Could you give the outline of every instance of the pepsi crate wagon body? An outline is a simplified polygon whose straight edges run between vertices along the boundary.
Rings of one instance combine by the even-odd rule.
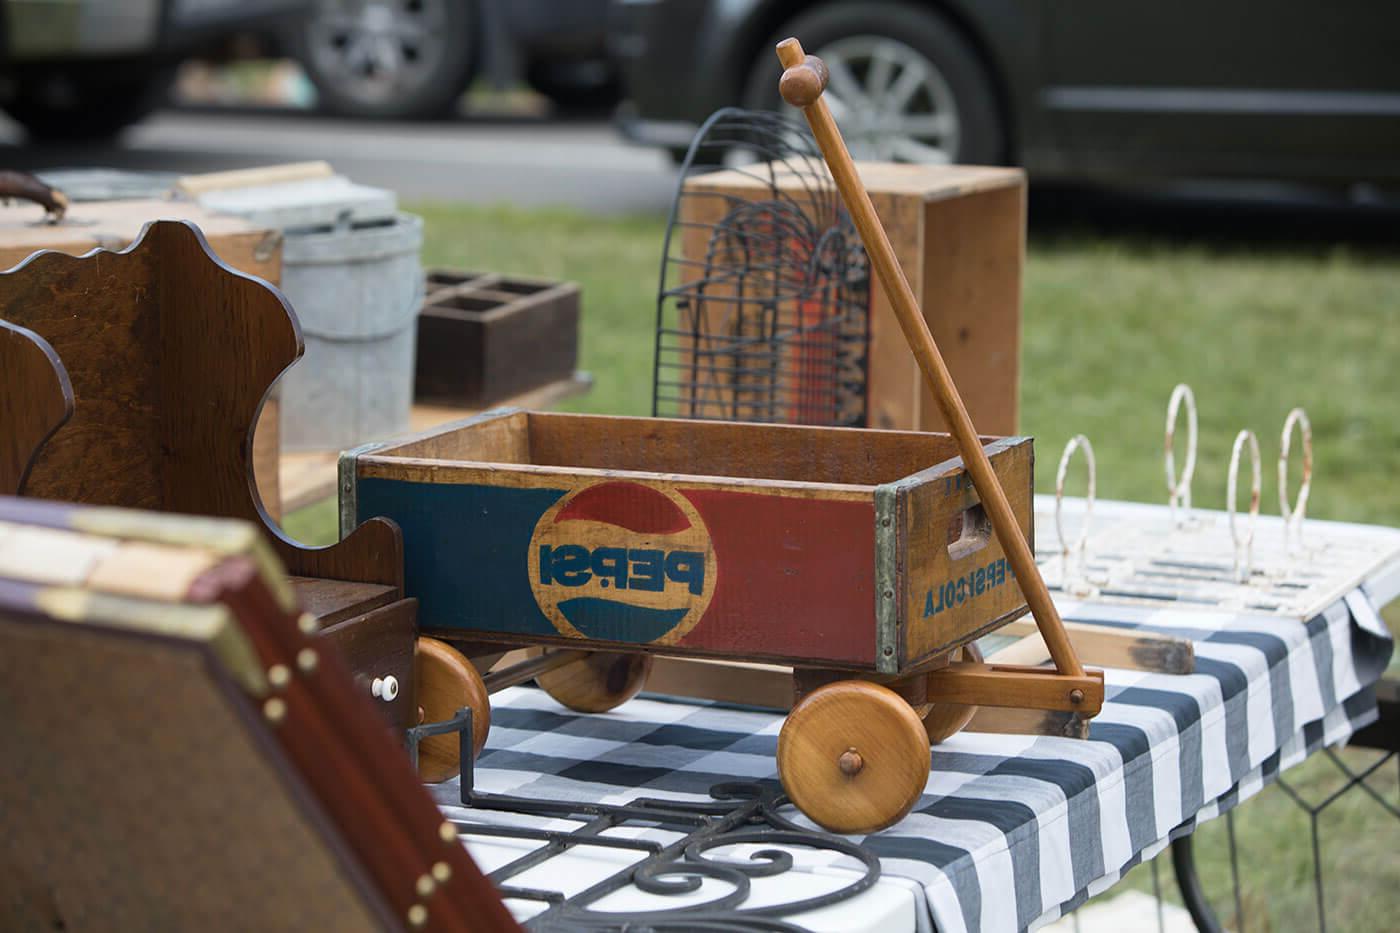
[[[936,665],[953,650],[1024,613],[1027,607],[950,438],[943,434],[557,414],[501,409],[400,442],[368,445],[342,455],[342,524],[346,530],[373,516],[389,516],[404,530],[407,593],[419,599],[423,631],[454,642],[509,646],[544,645],[778,662],[800,667],[897,675]],[[1032,442],[1027,438],[987,438],[987,450],[1028,538],[1032,521]]]

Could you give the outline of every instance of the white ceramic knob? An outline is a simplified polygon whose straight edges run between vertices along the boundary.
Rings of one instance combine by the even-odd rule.
[[[399,688],[398,679],[391,674],[381,678],[375,678],[371,683],[371,694],[387,702],[391,702],[398,696]]]

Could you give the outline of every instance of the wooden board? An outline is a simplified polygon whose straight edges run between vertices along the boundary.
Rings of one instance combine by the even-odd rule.
[[[942,653],[1026,613],[1025,599],[971,482],[958,459],[919,475],[923,482],[900,486],[888,510],[900,536],[894,551],[904,559],[894,573],[896,598],[904,611],[899,632],[905,657],[922,658]],[[1033,481],[1033,451],[1029,439],[1003,439],[986,447],[1012,503],[1022,534],[1032,540],[1031,488]]]
[[[1078,654],[1085,663],[1097,666],[1182,675],[1194,673],[1194,644],[1188,639],[1140,629],[1128,629],[1082,622],[1064,622],[1064,626]],[[1018,637],[1019,641],[996,656],[999,663],[1041,665],[1050,662],[1050,654],[1032,619],[1023,617],[998,629],[998,634]]]
[[[966,477],[948,436],[844,429],[497,411],[401,442],[362,447],[342,457],[342,525],[347,528],[369,516],[390,516],[405,532],[408,592],[421,600],[421,627],[444,637],[523,644],[596,642],[619,648],[889,672],[915,668],[1024,610],[1012,586],[993,597],[962,600],[941,615],[896,598],[897,571],[924,588],[983,568],[1004,560],[995,537],[964,554],[948,548],[947,525],[971,505]],[[1030,511],[1030,441],[1004,438],[991,443],[992,462],[1025,515]],[[945,504],[943,520],[886,505],[927,496]]]
[[[44,211],[36,205],[23,203],[0,205],[0,269],[10,269],[38,250],[53,250],[77,256],[98,248],[121,250],[134,243],[146,223],[161,219],[181,219],[197,223],[216,256],[233,268],[277,286],[281,277],[282,237],[280,231],[256,226],[238,218],[212,214],[189,202],[158,200],[79,202],[70,206],[64,222],[55,226],[39,223]],[[273,396],[266,403],[257,426],[253,446],[254,472],[265,507],[274,518],[280,517],[279,478],[277,468],[279,448],[277,399]]]
[[[40,449],[20,490],[24,496],[244,519],[260,525],[283,561],[300,575],[402,586],[401,550],[396,530],[386,522],[369,523],[330,548],[304,548],[285,538],[272,523],[251,479],[255,420],[274,381],[302,352],[300,331],[283,297],[263,281],[234,271],[216,257],[199,230],[187,222],[154,222],[123,252],[96,251],[81,258],[54,251],[38,253],[0,277],[0,317],[33,330],[53,347],[69,373],[75,402],[73,415]],[[35,388],[22,382],[9,388],[20,399],[34,399]],[[198,313],[192,313],[192,296],[198,296]],[[0,379],[16,378],[21,374],[5,371]]]
[[[1026,181],[1022,170],[979,166],[922,166],[887,163],[857,163],[857,169],[976,426],[987,434],[1016,434],[1019,405],[1020,302],[1025,237]],[[887,297],[877,282],[873,283],[868,371],[868,424],[872,427],[937,431],[946,429],[910,353]],[[686,192],[713,192],[761,198],[770,196],[766,174],[751,167],[695,176],[685,181]],[[787,196],[803,200],[802,177],[779,170],[775,181]]]
[[[793,703],[794,669],[782,665],[696,658],[656,657],[646,687],[649,692],[785,710]],[[1078,654],[1085,663],[1096,666],[1174,674],[1193,673],[1194,650],[1191,640],[1154,632],[1071,622],[1064,625]],[[1048,666],[1051,657],[1032,620],[1025,617],[1000,626],[996,633],[977,642],[989,662],[1003,665]],[[1024,731],[1008,727],[1015,720],[1003,716],[983,717],[983,731]],[[1052,711],[1027,711],[1037,717]],[[825,681],[841,676],[834,673],[819,679]],[[1049,725],[1053,734],[1059,734],[1060,726]],[[1023,730],[1039,734],[1040,727]]]

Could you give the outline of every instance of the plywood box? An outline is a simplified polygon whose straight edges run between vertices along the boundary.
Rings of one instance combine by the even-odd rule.
[[[78,256],[100,247],[118,252],[133,243],[146,223],[160,219],[189,220],[198,226],[219,258],[234,269],[279,285],[282,266],[282,235],[279,231],[257,226],[238,218],[212,214],[191,203],[155,199],[81,202],[71,204],[63,222],[53,225],[42,223],[43,209],[32,203],[18,203],[0,207],[0,269],[10,269],[38,250],[52,250]],[[253,459],[258,489],[269,515],[280,519],[278,407],[275,394],[267,400],[255,431]]]
[[[977,429],[989,434],[1007,435],[1016,433],[1019,404],[1020,309],[1025,236],[1026,184],[1022,170],[979,166],[922,166],[886,163],[857,163],[858,170]],[[940,431],[947,430],[904,339],[890,303],[878,283],[872,283],[867,411],[869,427]],[[750,166],[741,171],[724,171],[688,178],[685,190],[767,198],[771,196],[765,173]],[[809,196],[798,184],[802,179],[776,165],[775,180],[783,194],[799,202]]]

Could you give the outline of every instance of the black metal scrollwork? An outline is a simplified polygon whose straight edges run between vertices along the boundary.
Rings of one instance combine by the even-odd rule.
[[[489,874],[504,898],[539,901],[546,907],[524,924],[531,930],[646,931],[794,931],[802,929],[780,918],[822,908],[849,899],[873,886],[880,877],[880,862],[874,854],[847,839],[801,827],[777,812],[788,802],[776,784],[726,783],[711,788],[711,800],[691,802],[641,798],[621,806],[535,799],[474,792],[468,771],[464,776],[462,804],[472,809],[577,821],[583,825],[568,831],[497,825],[483,821],[454,819],[460,836],[528,838],[542,844]],[[748,907],[752,879],[777,876],[794,869],[793,848],[817,849],[848,856],[859,877],[832,892],[782,904]],[[600,846],[641,852],[642,858],[567,899],[560,892],[523,887],[510,883],[525,872],[578,846]],[[607,896],[629,888],[660,897],[695,895],[707,878],[724,884],[725,891],[699,903],[691,901],[646,911],[612,911],[595,906]],[[625,826],[667,830],[681,835],[668,843],[604,833]],[[752,845],[763,846],[742,858],[725,858],[719,849]]]

